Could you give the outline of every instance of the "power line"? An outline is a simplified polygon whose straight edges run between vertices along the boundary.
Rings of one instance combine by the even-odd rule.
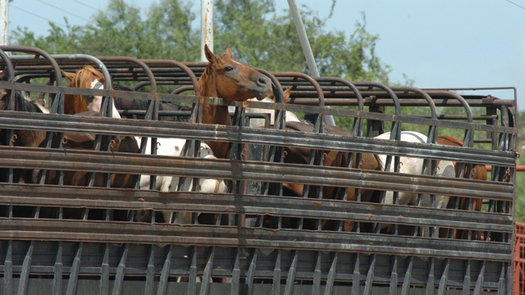
[[[26,10],[22,9],[11,4],[9,4],[10,9],[11,8],[14,8],[29,14],[47,21],[53,23],[54,23],[64,28],[67,28],[67,26],[63,24],[59,23],[56,22],[48,19],[36,14]]]
[[[45,2],[40,0],[35,0],[37,1],[54,8],[69,14],[86,21],[90,21],[89,20],[82,17],[69,12],[60,8]]]
[[[93,10],[94,11],[98,11],[98,10],[90,6],[85,4],[86,3],[81,3],[83,2],[76,0],[72,0],[75,2],[84,6]]]
[[[515,5],[516,6],[520,7],[520,8],[525,10],[525,7],[518,4],[509,0],[506,0],[506,1],[511,3]]]

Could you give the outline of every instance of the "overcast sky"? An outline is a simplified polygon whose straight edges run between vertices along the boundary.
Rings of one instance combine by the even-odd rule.
[[[361,11],[366,13],[368,33],[379,35],[380,39],[377,44],[377,54],[384,63],[392,67],[391,80],[395,82],[405,82],[403,75],[415,81],[413,86],[426,88],[517,87],[519,110],[525,110],[525,16],[525,0],[444,0],[440,1],[428,0],[381,1],[377,0],[337,0],[333,17],[329,20],[327,30],[333,29],[342,30],[350,34],[354,31],[356,21],[361,21]],[[108,0],[92,0],[88,1],[76,0],[57,1],[47,0],[15,0],[10,3],[9,14],[10,31],[19,26],[27,28],[38,35],[47,35],[49,28],[48,22],[53,21],[65,27],[64,16],[71,25],[84,25],[98,9],[106,8]],[[295,0],[299,6],[304,5],[317,12],[321,18],[328,16],[331,4],[329,0]],[[510,90],[483,90],[475,93],[482,94],[490,94],[505,99],[514,99],[514,93]],[[145,10],[153,1],[129,0],[127,3]],[[276,0],[279,11],[288,7],[288,2],[284,0]],[[194,0],[196,13],[200,11],[200,0]]]

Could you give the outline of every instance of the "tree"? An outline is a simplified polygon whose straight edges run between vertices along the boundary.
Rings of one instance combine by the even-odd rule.
[[[66,31],[50,22],[51,28],[48,36],[36,36],[25,28],[17,28],[12,34],[12,44],[37,47],[53,54],[82,53],[86,54],[108,56],[127,56],[141,58],[166,58],[184,61],[194,61],[198,56],[199,36],[197,30],[192,27],[192,22],[195,18],[195,14],[191,12],[191,6],[189,2],[176,0],[165,0],[152,4],[149,9],[145,20],[141,18],[139,10],[127,4],[122,0],[110,0],[106,10],[98,12],[91,17],[92,22],[84,26],[68,26]]]
[[[53,24],[48,36],[36,36],[25,28],[17,28],[12,34],[11,44],[37,47],[53,54],[68,53],[79,53],[110,56],[117,55],[141,58],[164,58],[182,61],[197,61],[200,55],[199,46],[199,29],[193,27],[195,16],[191,11],[191,2],[182,0],[162,0],[158,4],[153,3],[148,10],[146,19],[142,19],[138,9],[129,5],[123,0],[110,0],[108,8],[95,14],[91,23],[85,26],[68,26],[65,30]],[[230,46],[236,57],[245,63],[272,71],[293,71],[308,72],[305,60],[293,22],[289,15],[279,15],[275,12],[274,0],[217,0],[215,4],[215,47],[219,52]],[[326,19],[322,19],[306,8],[302,13],[306,28],[321,75],[342,77],[352,80],[372,80],[388,83],[389,67],[384,65],[375,54],[375,46],[380,37],[366,32],[366,19],[364,15],[361,22],[357,22],[355,32],[347,37],[343,31],[324,31]]]

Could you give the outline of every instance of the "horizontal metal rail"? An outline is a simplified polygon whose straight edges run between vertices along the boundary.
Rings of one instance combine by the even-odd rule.
[[[362,137],[338,136],[327,134],[317,134],[257,128],[244,128],[213,125],[172,122],[141,121],[139,125],[133,120],[121,120],[109,118],[25,113],[17,112],[0,112],[0,127],[4,128],[55,131],[74,132],[87,132],[106,135],[122,135],[156,137],[169,137],[218,141],[226,141],[238,143],[262,144],[284,146],[290,146],[331,150],[350,151],[366,153],[377,153],[433,159],[441,159],[460,162],[475,163],[503,166],[514,166],[516,154],[511,152],[495,151],[461,147],[389,141],[385,141]]]
[[[0,162],[2,166],[15,168],[76,171],[89,171],[101,173],[120,173],[154,175],[176,175],[182,177],[207,177],[217,179],[230,179],[246,181],[262,181],[286,183],[299,183],[311,185],[344,187],[368,189],[404,191],[466,197],[491,198],[495,199],[503,197],[512,200],[514,193],[514,186],[508,183],[485,181],[474,181],[466,179],[423,175],[411,175],[380,171],[321,166],[317,166],[249,161],[235,161],[219,159],[214,160],[210,159],[159,156],[128,153],[97,152],[76,150],[55,149],[45,150],[38,148],[8,147],[0,146]]]

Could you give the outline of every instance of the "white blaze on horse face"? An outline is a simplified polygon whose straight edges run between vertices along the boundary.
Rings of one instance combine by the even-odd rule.
[[[87,108],[91,111],[95,111],[100,113],[102,101],[102,96],[94,96],[94,98],[92,102],[88,104]],[[91,89],[105,89],[104,85],[97,79],[95,79],[91,84]],[[113,102],[112,104],[112,117],[115,118],[121,118],[120,114],[119,113],[114,104]]]

